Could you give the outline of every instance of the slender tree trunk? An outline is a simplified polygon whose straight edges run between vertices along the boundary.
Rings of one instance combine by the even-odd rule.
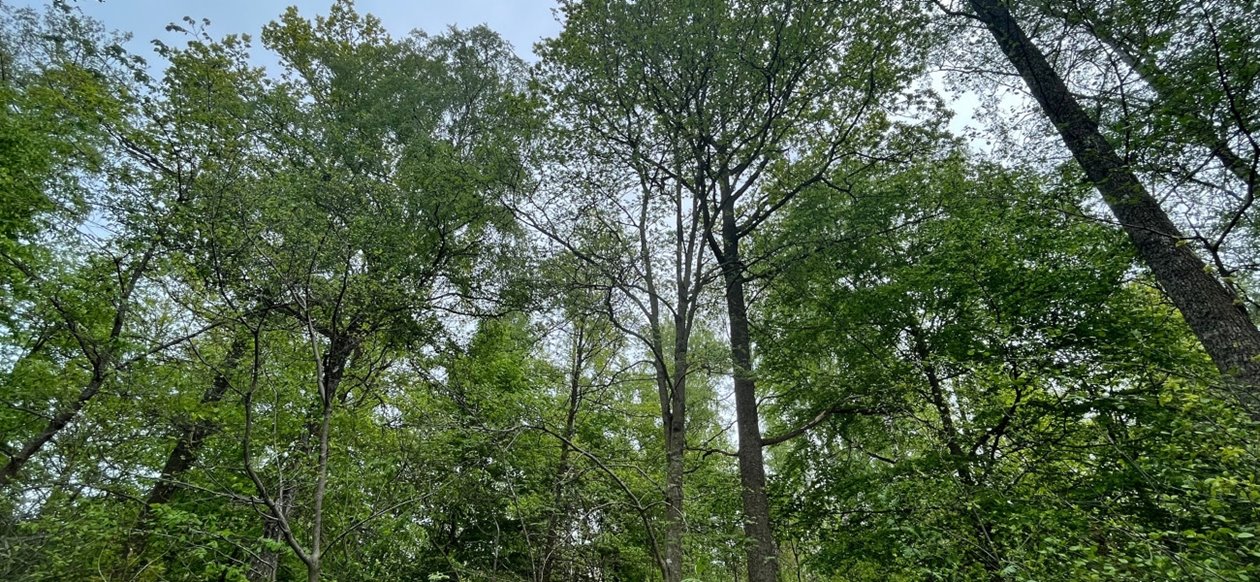
[[[309,422],[299,449],[308,449],[313,438],[317,453],[317,462],[312,507],[311,547],[304,552],[297,541],[287,539],[285,532],[295,503],[296,485],[291,483],[281,483],[275,504],[281,515],[264,515],[264,535],[266,539],[286,543],[303,562],[310,582],[316,582],[321,578],[323,539],[323,510],[327,480],[332,409],[338,398],[338,391],[348,362],[357,343],[352,336],[336,335],[329,338],[329,348],[323,356],[316,355],[317,375],[320,417],[317,422]],[[269,582],[274,580],[279,559],[278,552],[264,550],[253,560],[249,577],[251,582]]]
[[[653,331],[657,389],[660,401],[666,461],[666,489],[665,493],[666,517],[664,558],[662,573],[665,582],[681,582],[683,575],[685,516],[683,511],[686,437],[686,392],[691,326],[686,314],[691,310],[690,277],[682,275],[683,268],[677,264],[673,349],[673,371],[672,376],[663,357],[664,349],[660,327],[659,301],[653,298],[651,314]],[[654,283],[649,283],[650,292],[655,296],[656,290]],[[681,253],[675,259],[682,260]]]
[[[960,432],[954,422],[952,410],[942,382],[934,365],[930,360],[930,353],[921,331],[916,327],[911,330],[914,352],[928,382],[930,399],[941,421],[941,435],[958,476],[959,481],[965,489],[969,498],[980,485],[973,472],[970,464],[972,455],[965,451],[959,441]],[[992,581],[999,581],[1003,579],[1001,572],[1001,556],[993,541],[992,526],[979,510],[972,509],[968,512],[978,549],[976,556]]]
[[[676,185],[673,198],[675,227],[672,375],[665,353],[662,326],[662,302],[655,276],[648,237],[648,207],[650,202],[648,182],[644,179],[644,196],[640,210],[639,243],[649,301],[648,313],[651,345],[661,414],[666,462],[665,519],[664,553],[661,571],[665,582],[680,582],[683,578],[684,542],[686,523],[684,509],[684,480],[685,476],[687,375],[689,367],[689,346],[696,298],[694,294],[700,285],[699,265],[692,264],[698,255],[696,245],[698,224],[694,210],[689,224],[684,217],[684,199],[682,185]]]
[[[537,579],[541,582],[551,582],[555,567],[556,559],[555,555],[559,544],[559,533],[571,508],[565,493],[565,487],[571,468],[570,458],[571,450],[570,444],[576,432],[576,420],[581,404],[581,381],[580,376],[583,365],[583,332],[580,323],[577,330],[578,336],[575,347],[570,374],[568,403],[564,430],[553,487],[553,500],[554,506],[548,520],[544,541],[542,560]]]
[[[744,286],[744,267],[740,254],[738,233],[734,211],[730,204],[722,204],[721,227],[722,246],[721,269],[725,285],[732,359],[738,444],[737,455],[740,475],[744,516],[744,528],[747,538],[748,582],[775,582],[778,578],[777,551],[769,511],[769,503],[766,491],[766,478],[757,399],[752,371],[751,341]]]
[[[665,582],[679,582],[683,579],[684,537],[686,526],[683,509],[684,497],[684,459],[686,443],[685,425],[686,409],[686,372],[688,332],[675,325],[675,372],[670,392],[670,409],[667,416],[666,431],[666,505],[665,560]]]
[[[76,399],[68,406],[61,409],[51,418],[43,430],[37,435],[25,443],[22,448],[11,456],[0,471],[0,487],[4,487],[14,479],[28,461],[37,453],[76,417],[85,405],[98,393],[104,382],[105,378],[104,372],[101,366],[94,366],[92,377],[80,392]]]
[[[1041,52],[1018,25],[1009,11],[999,0],[967,0],[979,19],[985,24],[1003,52],[1025,81],[1033,95],[1129,237],[1157,281],[1180,312],[1224,376],[1229,389],[1253,418],[1260,419],[1260,333],[1241,306],[1239,299],[1213,277],[1205,263],[1186,245],[1182,234],[1101,133],[1097,124],[1082,108]]]

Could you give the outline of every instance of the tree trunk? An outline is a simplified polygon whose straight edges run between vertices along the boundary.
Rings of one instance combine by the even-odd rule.
[[[698,256],[696,245],[698,225],[694,204],[690,222],[685,220],[683,187],[676,183],[673,198],[675,227],[673,288],[674,292],[672,374],[666,357],[663,337],[661,300],[652,263],[648,230],[649,190],[645,179],[639,226],[640,257],[644,268],[646,289],[648,293],[650,340],[661,414],[666,462],[665,517],[666,522],[663,560],[660,566],[664,582],[680,582],[683,578],[684,542],[686,523],[684,511],[684,482],[685,476],[687,375],[689,367],[689,348],[696,298],[694,294],[701,284],[700,266],[692,264]]]
[[[758,404],[752,370],[751,341],[744,286],[744,266],[740,255],[738,232],[733,209],[729,203],[722,205],[721,227],[722,245],[721,269],[725,285],[732,359],[738,446],[738,459],[744,515],[744,528],[747,538],[748,582],[774,582],[778,580],[777,550],[769,514],[765,468],[759,421]]]
[[[80,392],[77,398],[68,406],[58,411],[49,421],[44,430],[24,444],[22,448],[11,456],[0,471],[0,488],[8,485],[17,475],[28,461],[37,453],[76,417],[82,409],[99,391],[105,380],[104,372],[100,366],[94,366],[93,376]]]
[[[1102,135],[1096,122],[1082,109],[1061,78],[999,0],[967,0],[979,19],[985,24],[1003,52],[1025,81],[1033,95],[1129,237],[1159,284],[1180,312],[1225,378],[1227,386],[1252,418],[1260,420],[1260,333],[1235,296],[1213,277],[1206,265],[1186,244],[1183,236],[1159,205]]]
[[[1106,23],[1091,19],[1089,15],[1054,5],[1044,5],[1042,9],[1072,25],[1080,26],[1101,43],[1106,46],[1155,93],[1162,107],[1173,107],[1172,111],[1182,122],[1190,142],[1205,148],[1231,173],[1249,187],[1257,185],[1257,177],[1252,163],[1236,152],[1224,138],[1218,134],[1211,119],[1199,111],[1194,111],[1178,105],[1181,101],[1177,96],[1180,91],[1158,67],[1154,56],[1127,44],[1117,37]]]
[[[928,382],[931,402],[941,421],[941,435],[958,477],[969,498],[980,485],[971,468],[971,455],[969,451],[965,451],[959,441],[960,432],[955,424],[949,398],[945,394],[945,389],[935,366],[930,360],[930,352],[921,330],[916,326],[911,329],[914,352]],[[978,550],[975,555],[992,581],[1001,581],[1001,557],[993,541],[991,524],[978,509],[968,511]]]
[[[671,408],[668,412],[666,429],[666,493],[665,572],[665,582],[681,582],[683,575],[685,517],[683,512],[684,494],[683,484],[684,476],[684,458],[686,442],[685,427],[686,404],[685,399],[686,388],[687,334],[676,326],[675,349],[675,372],[670,392]]]
[[[247,577],[250,582],[275,582],[279,563],[279,552],[271,549],[265,549],[252,556]],[[264,515],[263,538],[284,544],[283,527],[279,519],[272,516]],[[282,485],[279,490],[279,495],[276,501],[276,506],[286,514],[284,520],[290,514],[294,503],[295,489],[292,485]]]
[[[559,543],[559,531],[571,508],[566,498],[565,487],[571,468],[570,458],[571,452],[570,444],[576,433],[576,421],[582,399],[580,376],[583,365],[583,331],[579,322],[570,373],[569,395],[564,432],[564,437],[561,441],[556,475],[553,484],[553,500],[554,506],[548,519],[540,568],[537,578],[540,582],[551,582],[556,561],[555,556]]]
[[[305,552],[297,542],[286,538],[285,531],[289,526],[291,510],[295,505],[296,484],[281,482],[275,504],[281,515],[264,514],[264,538],[287,544],[306,566],[309,581],[316,582],[321,577],[323,542],[323,507],[327,480],[332,407],[338,399],[338,391],[348,362],[358,342],[350,335],[331,335],[329,339],[329,347],[322,356],[316,355],[319,408],[320,417],[316,422],[307,422],[306,431],[298,446],[299,450],[307,450],[314,445],[317,458],[314,492],[311,501],[312,508],[311,547]],[[263,550],[251,561],[250,582],[269,582],[275,579],[279,559],[278,552]],[[256,482],[260,495],[264,489]]]
[[[194,466],[205,439],[215,428],[214,424],[205,419],[184,426],[179,437],[166,462],[157,481],[146,497],[132,533],[128,538],[124,553],[125,563],[145,553],[153,507],[170,501],[179,487],[176,482],[182,475]],[[246,342],[241,338],[235,338],[230,346],[221,369],[215,376],[210,386],[206,388],[200,400],[200,405],[207,406],[219,403],[230,387],[230,381],[226,374],[238,365],[246,350]]]

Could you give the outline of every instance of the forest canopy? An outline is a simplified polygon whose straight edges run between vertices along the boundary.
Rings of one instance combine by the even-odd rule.
[[[290,7],[260,30],[223,35],[193,16],[166,28],[180,37],[137,55],[129,41],[158,31],[111,31],[66,0],[37,9],[0,2],[0,557],[0,580],[527,580],[531,581],[1250,580],[1260,579],[1260,209],[1260,10],[1249,0],[932,0],[556,0],[559,33],[539,40],[531,61],[487,26],[397,35],[346,0],[314,16]],[[974,97],[978,123],[960,131],[958,94]]]

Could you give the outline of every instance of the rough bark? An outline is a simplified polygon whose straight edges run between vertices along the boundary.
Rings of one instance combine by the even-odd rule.
[[[773,582],[778,580],[777,549],[769,513],[769,503],[766,491],[766,476],[751,352],[751,340],[745,293],[745,267],[740,256],[739,235],[732,204],[724,204],[721,213],[722,250],[720,264],[725,287],[732,360],[738,447],[737,451],[744,515],[744,528],[747,539],[747,569],[749,582]]]
[[[999,0],[967,0],[978,19],[984,23],[1011,64],[1015,67],[1075,158],[1125,231],[1159,284],[1177,308],[1223,375],[1228,388],[1253,418],[1260,419],[1260,333],[1241,306],[1240,301],[1213,276],[1204,262],[1185,243],[1185,237],[1101,133],[1097,124],[1081,107],[1061,78]]]

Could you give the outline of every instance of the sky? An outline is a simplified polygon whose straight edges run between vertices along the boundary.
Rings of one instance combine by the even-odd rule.
[[[214,37],[237,33],[248,33],[257,41],[262,27],[279,16],[290,5],[296,5],[303,17],[309,18],[326,13],[333,0],[77,0],[76,4],[87,14],[103,22],[106,28],[134,34],[128,50],[147,58],[154,73],[158,73],[163,63],[153,55],[150,40],[158,38],[176,47],[186,39],[182,34],[164,31],[168,23],[179,23],[185,15],[197,19],[208,18],[211,22],[208,32]],[[560,25],[553,11],[556,0],[356,0],[357,11],[377,15],[392,35],[401,37],[416,29],[438,34],[452,25],[464,28],[485,24],[512,43],[518,55],[530,62],[536,61],[532,48],[535,42],[560,32]],[[979,125],[974,116],[978,102],[974,95],[946,95],[957,114],[950,128],[960,133]],[[275,60],[254,42],[254,64],[269,67],[275,66]],[[27,5],[38,5],[46,0],[24,0]]]
[[[208,32],[215,37],[236,33],[249,33],[256,41],[263,25],[277,18],[289,5],[297,6],[301,15],[308,18],[326,13],[333,0],[80,0],[76,3],[89,15],[103,22],[106,28],[135,34],[129,50],[148,57],[152,54],[149,41],[156,38],[176,44],[182,35],[164,31],[167,23],[178,22],[185,16],[212,21]],[[533,61],[532,45],[541,38],[559,33],[560,26],[552,12],[555,0],[357,0],[356,9],[361,13],[369,13],[379,17],[393,36],[403,36],[415,29],[438,34],[452,24],[464,29],[485,23],[513,44],[521,57]],[[27,2],[38,6],[40,0]]]

